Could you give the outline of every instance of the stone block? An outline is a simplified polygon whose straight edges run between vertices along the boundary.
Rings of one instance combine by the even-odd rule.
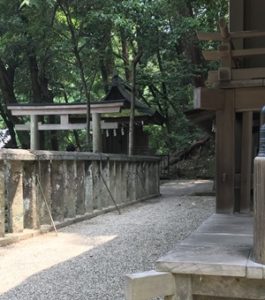
[[[93,202],[93,209],[101,210],[104,206],[104,202],[103,204],[104,198],[104,193],[106,189],[103,185],[102,179],[101,176],[101,169],[100,171],[101,166],[99,161],[93,161],[92,164],[92,182]]]
[[[23,193],[24,215],[24,228],[33,229],[38,229],[40,226],[40,220],[39,216],[40,216],[39,202],[38,193],[37,170],[37,166],[36,162],[27,161],[29,162],[24,162],[23,171]]]
[[[109,188],[112,195],[114,199],[117,204],[119,203],[119,198],[117,196],[117,184],[118,180],[117,167],[117,163],[114,161],[109,161]],[[111,205],[113,205],[113,203],[111,200]]]
[[[136,167],[136,187],[135,185],[136,191],[136,199],[140,199],[144,197],[145,191],[144,176],[143,169],[143,165],[142,163],[138,163]]]
[[[76,164],[76,182],[77,190],[76,209],[76,213],[77,215],[81,215],[85,214],[86,210],[85,201],[85,164],[82,160],[81,162],[77,161]]]
[[[127,166],[127,194],[126,199],[127,197],[127,202],[132,202],[136,200],[136,167],[134,163],[128,163]]]
[[[86,161],[85,164],[85,175],[84,179],[85,191],[85,210],[88,214],[89,213],[93,212],[94,208],[93,191],[93,176],[92,171],[93,173],[92,166],[92,162],[88,161]]]
[[[37,177],[38,175],[38,195],[40,211],[40,224],[42,225],[47,224],[51,224],[51,220],[48,209],[48,207],[51,213],[52,199],[52,195],[51,174],[51,162],[49,161],[39,161],[38,172]]]
[[[115,187],[115,197],[117,204],[122,204],[123,200],[123,192],[121,187],[122,185],[121,183],[123,179],[122,178],[122,163],[117,161],[115,161],[115,174],[112,180],[112,185],[116,186]]]
[[[109,192],[110,186],[110,177],[109,162],[107,161],[101,161],[100,164],[100,179],[99,177],[102,186],[101,193],[100,198],[101,196],[101,207],[104,208],[114,205]]]
[[[64,172],[65,170],[62,161],[53,161],[51,167],[51,173],[52,193],[52,205],[51,203],[52,211],[52,215],[55,221],[59,221],[59,222],[64,220],[64,186],[65,188],[64,181],[64,176],[65,176]]]
[[[131,275],[127,275],[126,277],[125,300],[148,300],[155,297],[162,296],[174,296],[176,289],[175,280],[173,275],[169,273],[160,272],[152,271],[148,271],[146,272],[133,274]]]
[[[24,217],[23,194],[23,176],[22,161],[7,161],[6,178],[6,188],[7,194],[8,216],[9,214],[8,223],[8,231],[11,233],[15,233],[22,232],[24,228]]]
[[[76,178],[77,174],[76,165],[75,161],[65,161],[63,162],[64,172],[64,177],[63,175],[64,183],[64,196],[63,194],[64,202],[64,218],[74,218],[76,215],[76,207],[77,189]]]

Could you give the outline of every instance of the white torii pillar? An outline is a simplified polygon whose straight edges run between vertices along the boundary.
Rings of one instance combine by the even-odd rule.
[[[30,149],[33,150],[39,150],[39,140],[38,123],[38,116],[36,115],[31,115],[30,118]]]
[[[102,152],[102,143],[101,126],[101,114],[97,113],[92,113],[92,133],[93,139],[93,152],[98,153]]]

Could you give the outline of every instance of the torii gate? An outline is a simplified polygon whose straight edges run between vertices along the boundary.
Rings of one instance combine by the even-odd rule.
[[[8,108],[14,116],[30,116],[30,124],[25,124],[23,125],[19,124],[15,125],[15,129],[19,131],[30,131],[30,150],[39,150],[39,131],[56,130],[63,130],[86,129],[86,123],[69,123],[69,115],[87,115],[87,106],[86,102],[81,104],[19,104],[9,105]],[[100,113],[119,113],[124,105],[124,101],[111,101],[113,102],[101,103],[91,103],[90,107],[92,118],[93,148],[93,152],[101,152],[102,150],[101,129],[118,129],[118,122],[107,122],[101,121]],[[38,121],[38,116],[46,116],[49,115],[55,115],[60,117],[60,124],[43,124]]]

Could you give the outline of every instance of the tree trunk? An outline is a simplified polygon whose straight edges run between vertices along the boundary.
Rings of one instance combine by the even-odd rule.
[[[124,63],[125,77],[127,82],[131,82],[132,78],[131,77],[131,73],[129,67],[129,58],[128,45],[125,34],[124,33],[122,29],[120,33],[121,38],[122,54],[122,58]]]
[[[67,6],[63,6],[64,1],[58,0],[57,0],[58,4],[62,10],[66,18],[71,37],[71,41],[73,46],[73,53],[75,57],[79,71],[82,85],[87,103],[87,134],[86,138],[87,146],[87,150],[90,150],[91,146],[90,127],[90,118],[91,114],[90,109],[90,92],[87,85],[85,75],[83,62],[80,55],[78,47],[78,40],[72,19],[70,8],[69,9],[68,2],[64,4]]]
[[[135,110],[136,90],[136,69],[137,65],[140,60],[140,59],[143,54],[143,53],[141,50],[134,59],[132,63],[132,81],[133,79],[132,85],[131,104],[130,113],[129,132],[128,154],[130,156],[134,154],[134,128]]]

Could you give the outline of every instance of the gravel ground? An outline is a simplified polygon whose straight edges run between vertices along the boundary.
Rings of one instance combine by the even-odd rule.
[[[52,300],[75,300],[80,299],[99,300],[123,300],[124,280],[124,274],[153,269],[155,261],[162,255],[171,250],[176,242],[184,238],[195,229],[214,211],[214,197],[206,196],[211,189],[212,184],[208,181],[171,181],[162,185],[161,190],[162,196],[124,209],[119,217],[115,211],[62,229],[57,236],[53,233],[48,234],[5,247],[0,249],[0,300],[10,300],[14,299],[33,300],[47,299]]]

